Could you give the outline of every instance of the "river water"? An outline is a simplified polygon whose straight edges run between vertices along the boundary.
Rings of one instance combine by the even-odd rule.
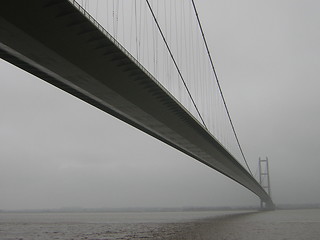
[[[182,239],[203,240],[207,239],[228,240],[263,240],[267,239],[278,240],[297,240],[320,239],[320,209],[314,210],[280,210],[268,212],[203,211],[201,212],[150,212],[128,213],[99,213],[95,212],[73,213],[0,213],[0,240],[45,240],[49,239],[72,240],[90,239],[98,240],[131,239],[174,239],[178,240]]]

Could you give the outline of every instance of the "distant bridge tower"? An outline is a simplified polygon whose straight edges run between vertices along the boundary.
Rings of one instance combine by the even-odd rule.
[[[269,168],[268,157],[265,158],[267,159],[261,159],[259,156],[259,182],[263,189],[265,189],[268,194],[270,197],[271,199],[271,192],[270,181]],[[260,205],[261,209],[272,208],[274,208],[274,206],[268,206],[268,203],[261,201]]]

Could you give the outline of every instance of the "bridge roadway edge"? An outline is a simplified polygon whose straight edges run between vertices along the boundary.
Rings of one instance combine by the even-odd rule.
[[[66,1],[22,1],[13,0],[4,2],[0,11],[0,57],[67,92],[141,130],[183,152],[236,181],[258,195],[263,201],[272,203],[271,199],[256,181],[211,134],[206,131],[199,123],[156,82],[131,59],[118,48],[91,22],[82,14],[75,9],[73,5]]]

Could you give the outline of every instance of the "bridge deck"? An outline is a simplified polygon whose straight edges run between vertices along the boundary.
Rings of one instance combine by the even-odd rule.
[[[39,0],[25,1],[11,0],[3,2],[0,11],[0,57],[65,91],[174,147],[231,178],[256,194],[265,202],[272,203],[271,199],[259,184],[209,132],[173,98],[169,92],[165,89],[136,61],[127,53],[111,38],[103,32],[71,3],[65,0]]]

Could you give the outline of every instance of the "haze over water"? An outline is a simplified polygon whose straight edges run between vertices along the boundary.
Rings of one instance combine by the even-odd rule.
[[[220,211],[186,212],[152,212],[126,213],[120,212],[116,213],[82,212],[64,213],[60,212],[42,213],[0,213],[0,240],[21,240],[38,239],[59,239],[63,240],[78,239],[103,239],[107,240],[120,239],[219,239],[229,240],[240,239],[252,240],[279,239],[288,239],[292,240],[299,239],[317,239],[320,235],[320,209],[314,210],[281,210],[268,212]]]
[[[179,153],[83,103],[1,60],[0,65],[1,83],[0,164],[1,209],[58,208],[64,206],[101,207],[119,207],[161,206],[168,207],[191,206],[217,206],[252,205],[258,203],[255,196],[225,177],[220,175],[183,154]],[[272,194],[276,204],[320,203],[319,179],[319,142],[320,100],[318,74],[320,66],[319,1],[219,1],[198,1],[199,11],[232,115],[234,119],[250,165],[256,167],[258,156],[270,158]],[[239,240],[280,239],[320,239],[320,209],[314,210],[292,210],[268,212],[240,213],[231,212],[139,213],[0,213],[0,240],[59,239],[209,239]]]

